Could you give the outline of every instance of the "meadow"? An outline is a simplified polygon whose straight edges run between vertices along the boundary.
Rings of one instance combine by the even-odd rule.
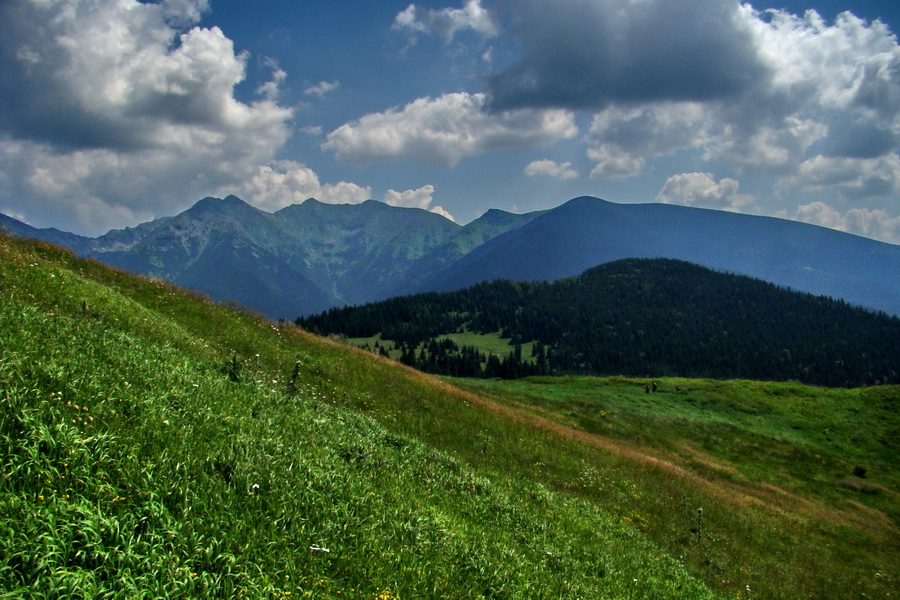
[[[658,392],[644,392],[651,379],[538,378],[513,382],[436,379],[380,357],[150,280],[133,277],[54,247],[0,236],[0,592],[0,598],[638,598],[890,598],[900,586],[897,462],[900,388],[834,390],[782,383],[658,379]]]

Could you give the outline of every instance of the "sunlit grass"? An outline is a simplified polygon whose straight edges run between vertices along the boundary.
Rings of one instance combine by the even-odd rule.
[[[898,533],[900,474],[897,461],[900,394],[898,386],[851,390],[815,388],[798,384],[731,381],[571,377],[504,381],[466,380],[465,387],[485,393],[510,406],[527,410],[549,430],[564,428],[601,452],[584,455],[584,474],[570,487],[596,504],[615,510],[698,569],[710,573],[712,584],[733,581],[737,574],[765,596],[878,597],[896,585],[900,537]],[[632,481],[634,493],[620,493],[626,480]],[[554,477],[564,471],[561,460],[552,471]],[[865,481],[853,473],[865,464]],[[628,474],[610,476],[609,470],[622,469]],[[658,392],[645,391],[656,381]]]
[[[819,598],[888,597],[898,587],[897,474],[898,388],[839,391],[786,384],[661,379],[658,393],[644,393],[650,380],[570,378],[514,382],[448,381],[433,378],[359,350],[212,304],[159,282],[136,279],[49,247],[0,239],[0,464],[0,591],[9,597],[94,598],[188,597],[303,598]],[[857,484],[854,467],[865,467],[867,487]]]
[[[605,510],[527,479],[505,477],[473,465],[406,429],[406,418],[422,419],[434,406],[456,404],[459,397],[447,385],[356,351],[172,292],[168,286],[134,280],[98,265],[78,262],[51,249],[1,239],[0,274],[2,278],[0,380],[4,418],[0,432],[0,589],[11,597],[102,598],[178,597],[453,598],[713,597],[704,586],[650,540]]]
[[[455,333],[439,336],[436,341],[447,339],[451,340],[461,348],[467,346],[472,347],[486,356],[493,354],[502,359],[507,357],[514,351],[514,347],[510,345],[510,338],[500,338],[501,332],[497,332],[490,334],[481,334],[467,331],[460,333]],[[346,342],[351,345],[372,350],[376,349],[376,343],[384,347],[391,359],[399,360],[403,352],[398,348],[395,341],[381,339],[381,333],[377,335],[365,338],[346,338]],[[534,347],[534,342],[530,341],[522,344],[522,358],[527,362],[535,362],[532,352]],[[416,348],[416,352],[420,351],[427,344],[421,344]]]

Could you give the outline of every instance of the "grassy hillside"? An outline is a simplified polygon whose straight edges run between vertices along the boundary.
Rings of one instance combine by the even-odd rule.
[[[865,598],[896,597],[900,564],[900,461],[900,385],[848,390],[811,387],[799,384],[665,378],[652,380],[620,378],[544,377],[518,381],[470,380],[457,384],[542,420],[545,430],[561,432],[603,451],[585,456],[583,470],[577,479],[555,482],[597,505],[618,513],[698,571],[724,579],[745,578],[762,597]],[[622,495],[622,484],[629,479],[634,493]],[[550,479],[560,476],[557,469],[551,469]]]
[[[602,408],[580,388],[586,380],[560,380],[560,391],[547,395],[506,388],[470,392],[360,351],[218,306],[157,281],[139,280],[51,247],[0,237],[0,473],[0,598],[242,597],[249,598],[579,598],[890,597],[897,585],[897,387],[848,392],[839,399],[857,419],[839,435],[873,436],[842,461],[827,438],[792,428],[790,419],[770,420],[767,410],[710,425],[715,453],[684,431],[695,465],[675,461],[678,431],[657,440],[653,405],[631,413]],[[733,486],[744,485],[746,493],[735,495],[708,464],[729,466],[748,435],[762,448],[777,425],[800,439],[812,438],[810,486],[793,483],[765,497],[769,475],[735,460]],[[675,411],[689,424],[712,406],[738,406],[748,387],[706,383]],[[819,389],[772,385],[767,395],[802,391],[811,431],[819,418]],[[857,463],[869,469],[866,480],[833,481]],[[607,380],[625,393],[641,383]],[[591,425],[602,409],[614,426]],[[521,384],[547,388],[546,380]]]

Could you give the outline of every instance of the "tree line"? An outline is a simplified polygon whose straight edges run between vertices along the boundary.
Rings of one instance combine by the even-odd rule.
[[[321,314],[296,320],[298,325],[315,333],[363,337],[379,336],[404,348],[403,362],[429,372],[463,376],[516,378],[536,374],[575,374],[733,378],[800,381],[827,386],[856,386],[900,382],[900,318],[848,305],[845,301],[793,291],[749,277],[721,273],[682,261],[666,259],[629,259],[598,266],[578,276],[551,283],[496,281],[454,292],[418,294],[357,307],[334,308]],[[472,348],[459,348],[441,341],[441,336],[465,331],[485,334],[498,333],[509,342],[509,355],[492,357]],[[534,354],[522,358],[521,345],[533,341]]]

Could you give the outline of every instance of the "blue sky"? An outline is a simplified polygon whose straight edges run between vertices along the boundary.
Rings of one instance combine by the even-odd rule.
[[[182,211],[203,196],[234,194],[269,212],[313,196],[323,202],[354,203],[368,199],[433,210],[464,225],[490,208],[522,212],[551,208],[585,193],[617,202],[664,202],[802,220],[900,244],[900,45],[900,3],[879,1],[747,4],[724,0],[460,0],[427,2],[282,0],[250,3],[233,0],[6,0],[0,4],[0,211],[39,227],[52,227],[92,235]]]

